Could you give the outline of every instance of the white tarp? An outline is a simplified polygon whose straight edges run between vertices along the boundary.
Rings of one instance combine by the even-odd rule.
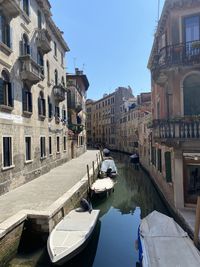
[[[152,213],[142,220],[140,227],[141,240],[143,251],[143,267],[191,267],[200,267],[200,254],[185,231],[171,218],[156,211],[153,211]]]

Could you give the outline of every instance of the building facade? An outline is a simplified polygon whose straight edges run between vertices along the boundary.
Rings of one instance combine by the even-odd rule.
[[[117,133],[119,132],[120,112],[121,114],[120,107],[125,100],[133,97],[131,88],[129,86],[128,88],[122,87],[118,87],[114,92],[108,95],[106,93],[100,100],[94,101],[88,99],[86,103],[87,117],[87,141],[88,145],[105,146],[111,149],[117,149]]]
[[[67,98],[68,102],[68,130],[69,128],[68,137],[68,147],[71,158],[78,156],[86,151],[86,95],[89,85],[87,77],[83,72],[76,68],[75,70],[75,74],[67,74],[67,82],[68,94]]]
[[[177,208],[192,207],[196,206],[197,197],[200,193],[200,116],[200,22],[200,1],[166,0],[156,33],[154,42],[148,65],[151,71],[152,83],[152,97],[153,107],[152,111],[153,119],[151,145],[151,161],[150,172],[155,179],[168,201]]]
[[[0,163],[1,167],[0,176],[0,195],[31,180],[48,171],[52,168],[68,160],[67,135],[68,137],[67,120],[67,101],[65,64],[64,60],[65,54],[69,49],[63,38],[62,33],[53,22],[51,15],[51,7],[48,0],[3,0],[0,4],[0,117]]]

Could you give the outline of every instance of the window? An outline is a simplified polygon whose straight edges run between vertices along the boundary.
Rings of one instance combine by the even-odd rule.
[[[25,34],[23,34],[22,41],[20,43],[21,48],[20,46],[21,54],[22,55],[28,55],[26,54],[30,55],[30,48],[28,36]]]
[[[171,152],[165,152],[165,163],[166,177],[166,181],[168,182],[172,182],[172,176],[171,161]]]
[[[45,137],[40,137],[40,155],[41,159],[42,159],[46,157],[46,150]]]
[[[11,32],[10,25],[7,20],[5,16],[1,13],[1,10],[0,12],[0,42],[1,42],[8,46],[9,47],[11,47]]]
[[[42,29],[42,16],[40,11],[38,9],[37,17],[38,15],[38,28],[41,29]]]
[[[65,86],[65,84],[64,77],[62,77],[61,82],[63,86],[64,88]]]
[[[66,151],[67,150],[66,145],[66,136],[64,136],[63,139],[63,150]]]
[[[61,53],[61,64],[63,67],[64,63],[64,56],[62,52]]]
[[[43,55],[39,50],[38,52],[38,59],[37,57],[38,64],[41,68],[41,72],[44,76],[44,64]]]
[[[55,85],[58,85],[58,71],[56,69],[54,74],[55,76]]]
[[[25,85],[24,84],[24,88],[22,90],[22,98],[23,112],[27,112],[32,113],[32,94],[29,88]]]
[[[49,61],[46,62],[47,74],[47,82],[49,85],[50,81],[50,68]]]
[[[57,141],[57,153],[60,153],[60,137],[58,135],[56,139]]]
[[[62,119],[65,124],[66,122],[66,111],[65,107],[63,107],[62,114]]]
[[[52,105],[49,95],[48,98],[48,118],[51,119],[53,114],[52,113],[53,109],[52,111]]]
[[[54,56],[57,57],[57,45],[55,41],[54,42]]]
[[[27,14],[25,15],[29,16],[29,0],[23,0],[23,11]]]
[[[44,94],[41,90],[38,100],[38,115],[41,117],[45,117],[46,115],[46,103],[44,98]]]
[[[49,155],[52,155],[52,138],[53,137],[49,136]]]
[[[60,118],[60,108],[57,106],[55,106],[55,117]]]
[[[25,150],[26,148],[25,155],[25,161],[30,161],[31,159],[31,137],[25,137]]]
[[[1,75],[0,82],[0,105],[8,106],[9,107],[13,107],[14,105],[13,97],[12,86],[10,81],[9,74],[7,71],[3,70]]]
[[[157,167],[158,171],[162,173],[162,156],[161,149],[158,149],[157,152]]]
[[[12,161],[12,137],[3,137],[3,167],[8,167],[12,166],[13,162]]]
[[[185,21],[185,41],[188,42],[199,40],[200,36],[200,17],[198,16],[191,16],[193,17],[189,17],[185,18],[184,23]]]

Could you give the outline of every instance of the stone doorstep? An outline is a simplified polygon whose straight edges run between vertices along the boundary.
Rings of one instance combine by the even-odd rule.
[[[3,238],[7,233],[11,231],[23,222],[29,218],[45,219],[46,218],[51,219],[55,214],[59,212],[59,211],[66,203],[87,181],[87,174],[70,189],[63,195],[52,204],[48,209],[44,211],[28,210],[22,210],[20,211],[16,214],[10,217],[1,223],[0,224],[0,238]],[[89,171],[89,175],[93,175],[93,169],[92,167]],[[95,170],[97,167],[97,163],[95,163]]]

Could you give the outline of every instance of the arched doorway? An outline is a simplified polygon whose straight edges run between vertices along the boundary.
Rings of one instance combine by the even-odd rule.
[[[192,74],[186,77],[183,83],[183,103],[184,107],[183,112],[184,110],[184,116],[187,116],[200,115],[200,107],[199,103],[200,95],[200,74],[195,74]]]

